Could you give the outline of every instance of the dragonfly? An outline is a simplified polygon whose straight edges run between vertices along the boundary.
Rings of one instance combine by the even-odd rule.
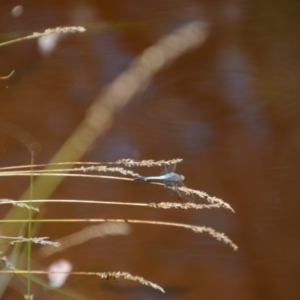
[[[169,165],[164,165],[163,168],[162,172],[160,176],[149,176],[145,177],[141,176],[135,178],[135,181],[144,181],[148,182],[154,180],[163,181],[166,189],[172,194],[174,194],[174,192],[183,200],[191,202],[194,202],[194,196],[191,194],[189,195],[177,188],[180,187],[185,187],[185,186],[182,181],[186,178],[185,177],[176,173],[175,174],[176,164],[171,164]]]

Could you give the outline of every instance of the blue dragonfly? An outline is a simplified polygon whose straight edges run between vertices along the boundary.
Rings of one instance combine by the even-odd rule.
[[[188,195],[183,191],[177,188],[180,187],[185,187],[185,186],[182,181],[186,178],[185,177],[176,173],[175,174],[176,164],[171,164],[169,165],[164,165],[163,168],[162,172],[160,176],[149,176],[145,177],[141,176],[135,178],[135,181],[144,181],[148,182],[154,180],[163,181],[165,185],[165,187],[171,194],[175,194],[174,193],[178,195],[180,199],[191,202],[194,202],[194,197],[192,194]]]

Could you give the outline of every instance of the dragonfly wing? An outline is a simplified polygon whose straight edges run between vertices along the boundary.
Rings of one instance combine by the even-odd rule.
[[[165,183],[165,187],[168,191],[170,195],[177,197],[179,197],[182,201],[193,202],[194,202],[194,196],[191,194],[189,195],[183,191],[177,188],[180,187],[185,187],[183,183],[181,182],[177,182],[176,185],[170,182]]]
[[[161,171],[160,175],[163,175],[168,173],[167,170],[166,165],[163,165],[161,169]]]
[[[161,175],[169,173],[173,173],[171,172],[175,173],[176,165],[177,164],[172,164],[168,165],[166,164],[162,166],[162,170]]]
[[[170,196],[175,197],[175,198],[179,196],[178,193],[177,193],[175,188],[174,185],[170,184],[165,184],[165,187],[168,192]]]
[[[167,165],[167,166],[168,173],[172,173],[171,172],[175,173],[176,168],[176,164],[169,164],[171,165]]]
[[[190,202],[194,202],[195,198],[194,200],[194,195],[192,194],[188,194],[185,192],[177,188],[176,189],[176,191],[179,197],[184,200]],[[181,187],[185,187],[185,186],[182,181],[181,181],[177,183],[176,187]]]

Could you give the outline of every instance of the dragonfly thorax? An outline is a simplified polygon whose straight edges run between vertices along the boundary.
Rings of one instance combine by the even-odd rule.
[[[185,177],[182,175],[177,174],[177,173],[172,172],[170,173],[169,173],[165,175],[166,177],[166,181],[171,182],[178,182],[183,181]]]

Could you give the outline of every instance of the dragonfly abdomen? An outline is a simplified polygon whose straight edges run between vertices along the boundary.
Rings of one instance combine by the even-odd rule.
[[[138,177],[137,177],[133,180],[138,181],[147,181],[147,177],[144,177],[140,176]]]

